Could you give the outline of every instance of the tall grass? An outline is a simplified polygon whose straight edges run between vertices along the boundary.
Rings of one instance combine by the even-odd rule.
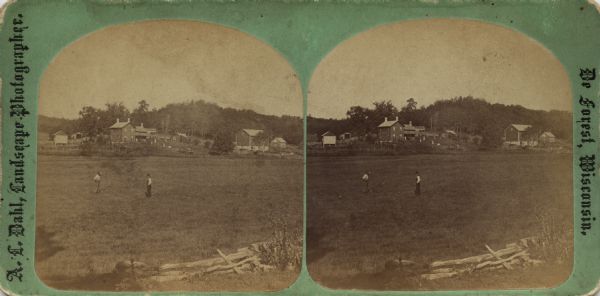
[[[271,238],[261,247],[260,257],[262,263],[276,267],[281,270],[292,269],[299,269],[301,265],[302,255],[302,248],[303,234],[301,230],[297,228],[290,228],[285,220],[271,215],[270,219],[271,227],[273,230]]]
[[[539,230],[538,240],[539,244],[539,251],[542,258],[547,261],[554,261],[560,263],[571,260],[573,251],[572,236],[569,226],[564,223],[560,223],[555,211],[538,207],[535,210],[535,216]]]

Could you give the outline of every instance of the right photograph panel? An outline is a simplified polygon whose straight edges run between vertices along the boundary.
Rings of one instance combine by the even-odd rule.
[[[479,21],[452,19],[427,19],[383,25],[350,38],[333,49],[315,70],[309,87],[307,129],[307,262],[310,275],[319,284],[332,289],[405,290],[509,289],[555,287],[566,281],[573,269],[572,98],[568,76],[558,59],[541,44],[518,31]]]

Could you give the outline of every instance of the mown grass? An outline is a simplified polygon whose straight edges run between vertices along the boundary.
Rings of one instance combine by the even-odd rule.
[[[38,180],[36,209],[36,272],[46,284],[74,283],[78,279],[88,278],[92,275],[111,272],[116,262],[131,259],[151,265],[189,261],[218,256],[217,247],[226,253],[254,242],[270,240],[273,232],[272,216],[284,220],[290,229],[300,232],[302,228],[302,175],[303,169],[301,160],[215,157],[186,158],[156,157],[121,158],[40,156],[38,160]],[[102,191],[96,195],[92,178],[98,170],[102,173]],[[151,199],[145,197],[145,175],[150,173],[153,183]],[[109,284],[89,283],[90,288],[113,289]],[[186,285],[191,289],[203,287]],[[257,286],[265,286],[256,281]]]
[[[307,257],[309,272],[314,279],[327,287],[399,290],[426,289],[490,289],[510,286],[514,287],[557,286],[571,273],[572,255],[572,191],[571,154],[500,153],[474,153],[446,155],[420,155],[387,157],[309,158],[307,169]],[[521,271],[506,284],[475,277],[433,282],[420,282],[410,269],[403,272],[384,276],[385,263],[398,257],[414,261],[422,266],[435,260],[461,258],[486,253],[485,244],[498,249],[525,236],[558,237],[544,254],[546,277],[527,275],[527,271]],[[365,171],[371,171],[370,182],[372,191],[366,194],[360,178]],[[420,173],[422,179],[421,196],[414,196],[415,171]]]

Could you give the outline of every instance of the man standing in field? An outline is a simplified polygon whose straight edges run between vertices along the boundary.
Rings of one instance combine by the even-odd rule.
[[[421,178],[418,171],[416,173],[416,182],[415,195],[418,196],[419,196],[421,192],[420,189]]]
[[[99,193],[100,191],[101,175],[100,171],[99,173],[98,171],[97,173],[94,177],[93,179],[96,184],[96,189],[95,193]]]
[[[151,197],[151,192],[152,182],[151,175],[149,174],[147,174],[146,187],[146,197]]]
[[[369,176],[370,172],[367,172],[363,175],[362,180],[364,182],[365,186],[365,192],[369,192]]]

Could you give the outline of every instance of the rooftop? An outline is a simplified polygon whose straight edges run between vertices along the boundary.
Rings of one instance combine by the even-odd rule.
[[[397,123],[398,122],[398,118],[397,116],[395,120],[388,120],[386,116],[384,121],[378,126],[379,128],[390,127]]]
[[[254,137],[263,132],[263,130],[253,129],[243,129],[243,131],[247,134],[252,137]]]
[[[113,124],[113,125],[108,128],[113,129],[118,129],[123,128],[131,123],[129,122],[121,122],[117,121],[117,122]]]
[[[523,132],[529,129],[530,127],[531,129],[531,125],[517,124],[511,124],[511,126],[515,128],[517,131],[522,132]]]

